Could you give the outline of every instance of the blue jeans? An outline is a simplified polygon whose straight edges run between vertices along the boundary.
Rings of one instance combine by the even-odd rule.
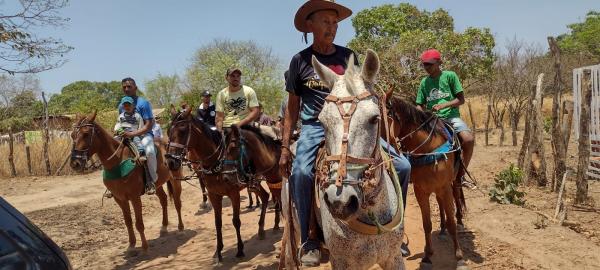
[[[312,121],[303,123],[301,130],[300,137],[297,142],[296,155],[292,165],[292,172],[290,177],[291,193],[297,208],[299,221],[301,232],[301,241],[304,245],[304,250],[311,250],[319,247],[319,243],[313,239],[309,240],[308,237],[310,214],[312,210],[312,203],[310,200],[314,191],[315,162],[320,143],[325,137],[324,130],[320,122]],[[389,153],[394,159],[393,164],[398,174],[401,183],[404,202],[406,206],[406,196],[410,174],[410,164],[404,156],[397,153],[392,146]],[[386,152],[387,150],[387,144],[382,138],[380,142]]]

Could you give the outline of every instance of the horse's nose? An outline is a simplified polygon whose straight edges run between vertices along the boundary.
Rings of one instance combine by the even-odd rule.
[[[358,196],[353,192],[351,192],[352,188],[346,188],[342,191],[330,192],[332,190],[327,190],[324,194],[324,199],[330,210],[331,214],[335,217],[339,219],[346,220],[355,214],[359,210],[360,206],[360,202]]]
[[[171,158],[168,158],[167,161],[168,166],[170,170],[175,171],[173,170],[178,170],[180,168],[181,164],[178,160],[175,160]]]
[[[80,171],[82,167],[82,162],[78,159],[72,159],[70,163],[71,168],[77,171]]]

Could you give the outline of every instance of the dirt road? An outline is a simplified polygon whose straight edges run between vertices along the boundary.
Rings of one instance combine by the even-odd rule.
[[[277,257],[280,245],[281,231],[273,231],[273,211],[268,211],[266,224],[267,238],[259,241],[257,235],[258,210],[242,212],[242,236],[244,240],[246,258],[236,259],[235,232],[231,223],[231,207],[224,209],[224,264],[218,267],[213,266],[212,256],[216,245],[212,211],[197,212],[200,199],[200,191],[183,182],[183,218],[186,228],[181,232],[177,232],[175,208],[170,203],[169,214],[171,224],[167,235],[159,237],[160,221],[159,204],[156,197],[144,196],[144,220],[150,249],[147,253],[125,254],[127,236],[120,209],[113,200],[105,200],[102,207],[101,196],[104,190],[99,172],[87,175],[64,177],[1,179],[0,195],[29,217],[65,250],[75,269],[276,269],[279,261]],[[501,205],[490,203],[485,191],[496,173],[511,160],[503,157],[514,156],[514,148],[490,147],[476,153],[472,169],[480,183],[481,190],[466,190],[469,212],[466,219],[467,229],[460,233],[460,242],[469,266],[473,269],[600,269],[600,247],[587,237],[565,227],[550,224],[544,229],[535,229],[540,215],[528,209],[511,205]],[[420,212],[411,191],[409,195],[406,217],[406,233],[409,239],[412,255],[406,258],[407,269],[417,269],[423,249],[423,235]],[[437,213],[434,213],[434,269],[454,269],[455,263],[451,255],[451,240],[437,237],[438,224]],[[244,195],[243,208],[248,204]],[[326,264],[319,269],[328,269]]]

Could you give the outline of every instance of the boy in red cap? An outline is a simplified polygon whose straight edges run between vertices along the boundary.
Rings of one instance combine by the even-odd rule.
[[[421,110],[426,109],[434,112],[441,118],[452,124],[454,129],[458,134],[463,151],[463,159],[465,167],[468,167],[470,161],[472,156],[474,144],[474,137],[471,131],[467,125],[460,117],[459,106],[465,103],[464,93],[459,78],[455,72],[439,69],[442,62],[440,52],[435,49],[428,49],[421,56],[421,61],[424,68],[429,75],[421,80],[416,99],[417,107]]]

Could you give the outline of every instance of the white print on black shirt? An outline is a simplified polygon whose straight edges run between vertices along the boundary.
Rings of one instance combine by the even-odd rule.
[[[246,98],[244,97],[237,97],[239,98],[231,99],[228,100],[224,103],[226,103],[226,107],[228,111],[233,111],[235,116],[236,115],[237,115],[241,112],[245,110],[246,110]]]

